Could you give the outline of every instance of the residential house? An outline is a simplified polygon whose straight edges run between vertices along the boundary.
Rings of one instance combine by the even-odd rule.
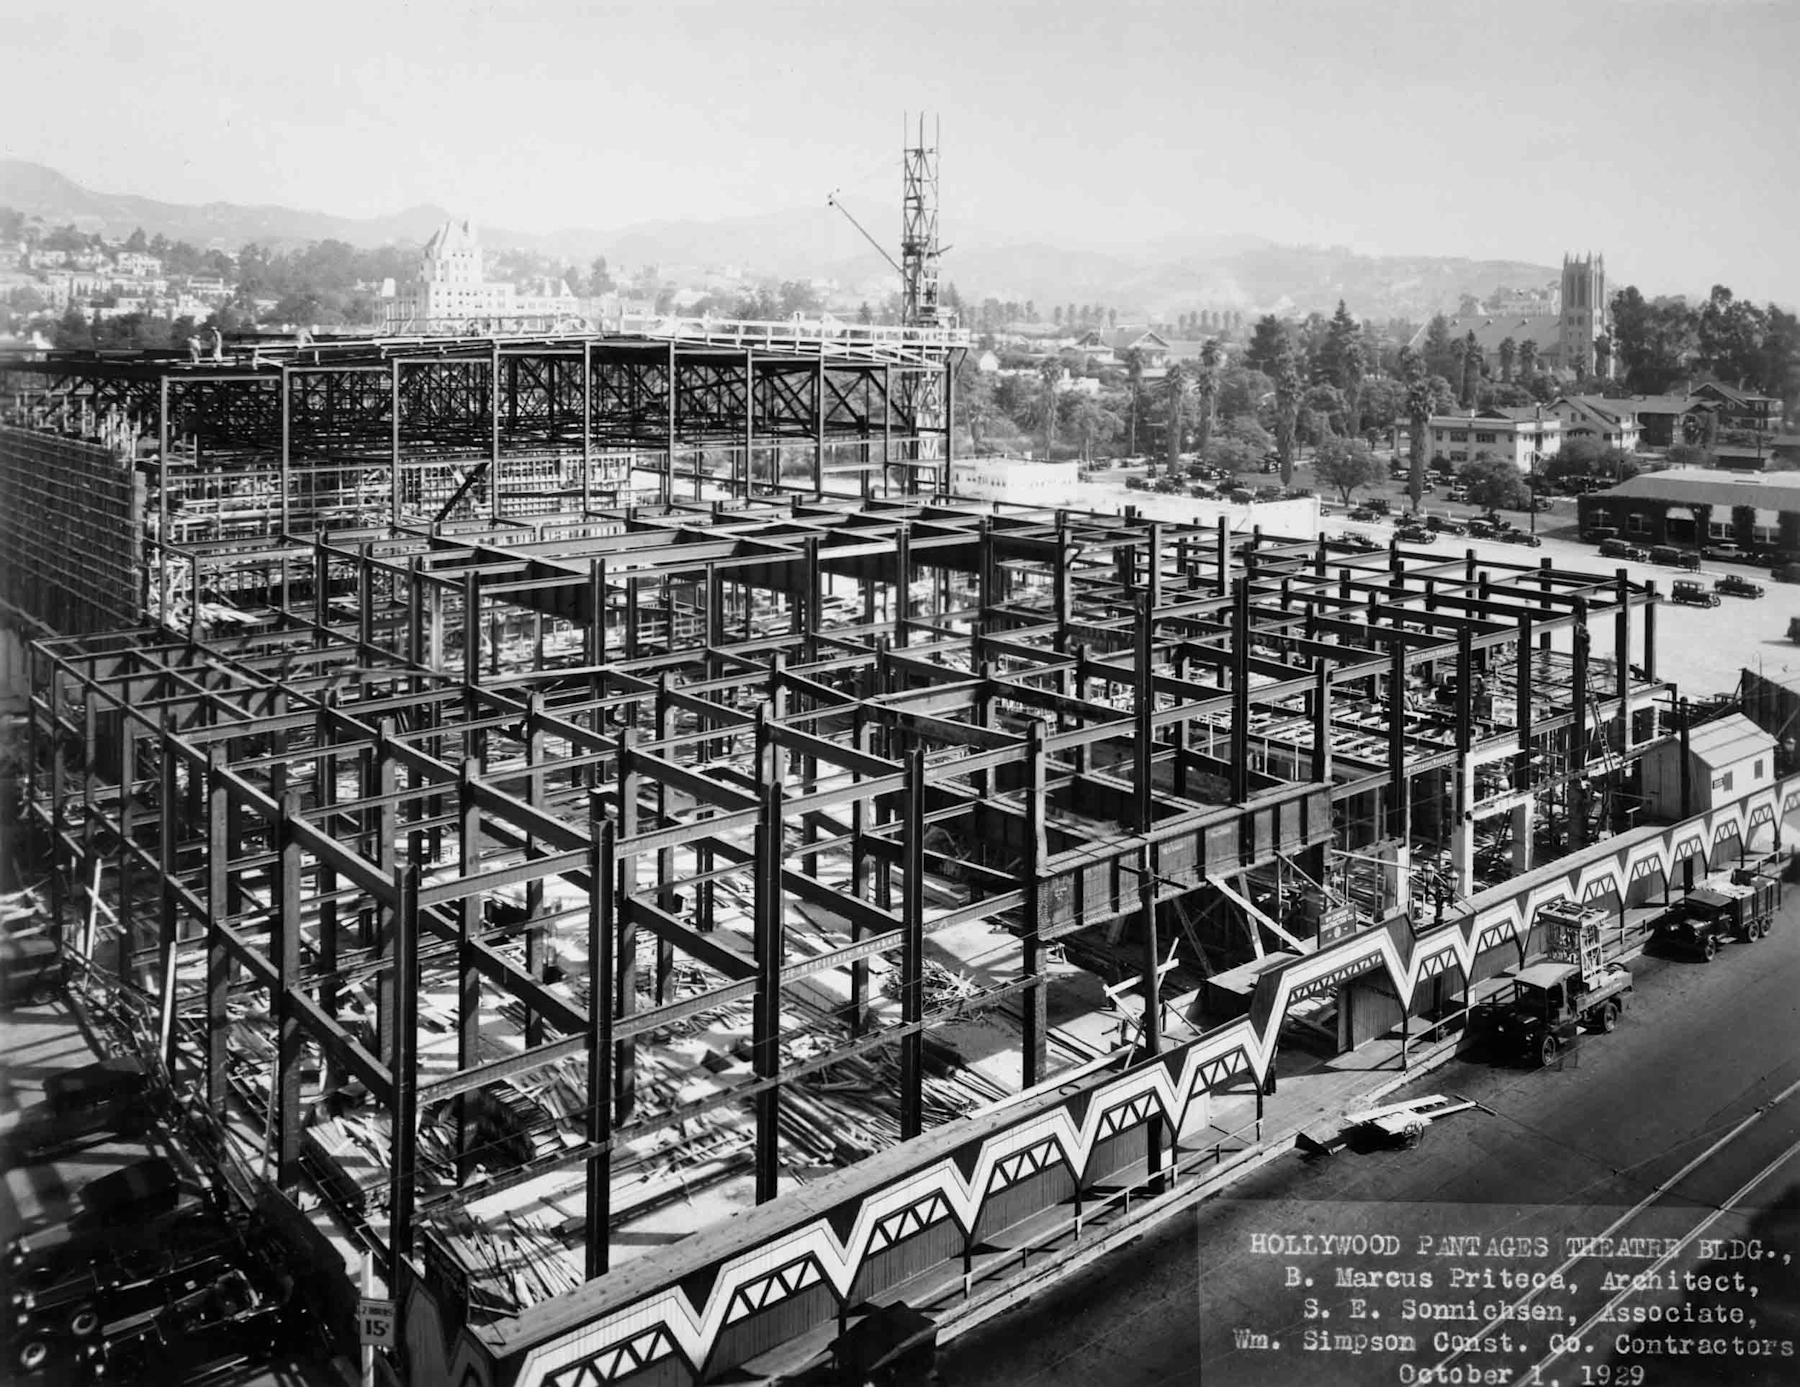
[[[1562,419],[1540,407],[1493,407],[1464,414],[1431,417],[1427,426],[1428,446],[1434,456],[1441,456],[1455,464],[1472,461],[1484,453],[1510,462],[1522,472],[1529,472],[1535,464],[1558,454],[1564,437]]]
[[[1642,429],[1635,406],[1629,399],[1615,399],[1594,395],[1563,395],[1547,406],[1547,411],[1561,421],[1564,440],[1588,439],[1602,446],[1629,452],[1636,451],[1641,441]]]
[[[1716,435],[1719,403],[1715,400],[1695,395],[1661,395],[1657,396],[1635,396],[1616,402],[1622,406],[1628,405],[1636,412],[1640,425],[1642,446],[1667,449],[1678,444],[1705,445]]]
[[[1171,345],[1168,339],[1147,327],[1137,326],[1107,330],[1092,329],[1077,338],[1074,346],[1088,355],[1094,365],[1123,365],[1131,351],[1136,350],[1141,354],[1145,369],[1161,370],[1171,358]]]
[[[1781,401],[1754,391],[1711,382],[1694,387],[1692,394],[1697,397],[1718,402],[1721,427],[1769,434],[1779,427],[1782,417]]]
[[[162,270],[162,260],[158,257],[139,252],[121,251],[114,256],[114,268],[118,275],[140,277],[154,277],[160,275]]]

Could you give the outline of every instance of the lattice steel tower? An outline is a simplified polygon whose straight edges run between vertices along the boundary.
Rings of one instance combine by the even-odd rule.
[[[930,145],[925,140],[924,115],[919,116],[917,143],[904,148],[903,224],[901,242],[903,321],[906,326],[936,327],[940,325],[938,297],[938,137],[940,128],[936,120]]]
[[[935,329],[950,325],[939,307],[938,178],[938,122],[934,119],[931,143],[926,143],[924,115],[920,114],[915,144],[909,118],[903,164],[903,222],[901,243],[902,323],[909,328]],[[947,392],[943,369],[908,368],[901,383],[901,409],[917,439],[917,461],[943,458],[942,436],[933,432],[946,426]],[[934,489],[942,489],[949,480],[940,468]],[[908,488],[917,485],[918,473],[909,473]]]

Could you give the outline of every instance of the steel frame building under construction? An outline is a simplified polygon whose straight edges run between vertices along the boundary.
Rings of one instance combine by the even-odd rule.
[[[1278,1043],[1339,1046],[1453,1013],[1469,985],[1522,955],[1532,927],[1483,918],[1468,899],[1631,825],[1637,758],[1673,726],[1656,659],[1654,587],[1613,576],[1402,550],[1365,554],[1196,523],[969,502],[946,493],[959,338],[918,329],[866,330],[866,341],[583,339],[263,345],[216,362],[49,354],[1,362],[0,493],[9,624],[32,633],[28,817],[54,862],[55,916],[83,990],[127,1015],[173,1089],[203,1103],[221,1145],[343,1240],[375,1251],[404,1320],[393,1371],[416,1382],[685,1382],[712,1378],[946,1260],[1127,1168],[1175,1180],[1209,1092],[1267,1076]]]

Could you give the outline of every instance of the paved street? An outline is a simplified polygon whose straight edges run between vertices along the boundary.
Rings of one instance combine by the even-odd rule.
[[[1459,1379],[1591,1385],[1790,1382],[1794,1361],[1751,1350],[1800,1337],[1800,892],[1791,886],[1776,934],[1755,945],[1732,944],[1712,965],[1670,956],[1636,961],[1637,999],[1615,1035],[1587,1037],[1561,1068],[1520,1070],[1474,1058],[1453,1061],[1393,1097],[1459,1092],[1493,1109],[1449,1118],[1412,1151],[1347,1151],[1313,1164],[1288,1156],[1029,1305],[952,1343],[942,1364],[945,1383],[1009,1385],[1206,1383],[1206,1387],[1460,1380],[1418,1376],[1425,1367],[1506,1375]],[[1396,1250],[1335,1253],[1270,1238],[1392,1236]],[[1757,1239],[1792,1259],[1713,1261],[1700,1241]],[[1722,1356],[1668,1351],[1671,1333],[1688,1346],[1723,1334],[1739,1341]],[[1338,1270],[1396,1272],[1391,1285],[1355,1288],[1336,1285]],[[1569,1257],[1568,1238],[1614,1237],[1610,1257]],[[1681,1305],[1723,1318],[1723,1327],[1650,1318]],[[1561,1276],[1537,1294],[1505,1282],[1521,1272]],[[1408,1299],[1476,1320],[1406,1316]],[[1552,1334],[1579,1339],[1576,1352],[1553,1355]],[[1639,1338],[1637,1353],[1614,1353],[1619,1333]],[[1370,1346],[1388,1334],[1410,1343],[1394,1352]],[[1690,1290],[1689,1272],[1725,1290]],[[1472,1236],[1475,1250],[1446,1241]],[[1429,1290],[1410,1278],[1432,1274]]]

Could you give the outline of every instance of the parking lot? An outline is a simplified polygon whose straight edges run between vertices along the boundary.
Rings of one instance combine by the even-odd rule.
[[[1482,558],[1516,565],[1552,560],[1557,567],[1592,573],[1626,572],[1634,582],[1654,582],[1666,599],[1676,581],[1698,582],[1708,594],[1715,593],[1718,580],[1734,576],[1764,589],[1760,598],[1718,592],[1719,605],[1684,605],[1665,599],[1656,614],[1658,674],[1675,682],[1683,694],[1696,697],[1734,690],[1745,667],[1767,674],[1800,674],[1800,645],[1786,637],[1790,619],[1800,615],[1800,586],[1775,582],[1766,566],[1702,559],[1696,571],[1652,563],[1646,559],[1608,557],[1578,537],[1574,497],[1550,496],[1550,509],[1534,517],[1524,511],[1504,514],[1517,527],[1540,538],[1537,548],[1479,537],[1441,535],[1430,541],[1404,542],[1451,558],[1472,551]],[[1394,537],[1396,520],[1404,517],[1409,503],[1405,482],[1388,478],[1354,493],[1355,505],[1385,498],[1391,516],[1364,522],[1350,521],[1349,510],[1319,485],[1304,462],[1295,470],[1294,485],[1320,492],[1321,534],[1360,533],[1383,547]],[[1144,475],[1142,468],[1105,471],[1080,484],[1079,506],[1109,512],[1144,501],[1145,493],[1127,488],[1127,478]],[[1479,506],[1449,501],[1443,485],[1425,496],[1422,511],[1463,522],[1484,514]],[[1239,480],[1253,489],[1280,480],[1264,474],[1248,474]],[[1642,662],[1642,629],[1633,633],[1634,660]],[[1179,504],[1178,496],[1156,498],[1167,506]]]

